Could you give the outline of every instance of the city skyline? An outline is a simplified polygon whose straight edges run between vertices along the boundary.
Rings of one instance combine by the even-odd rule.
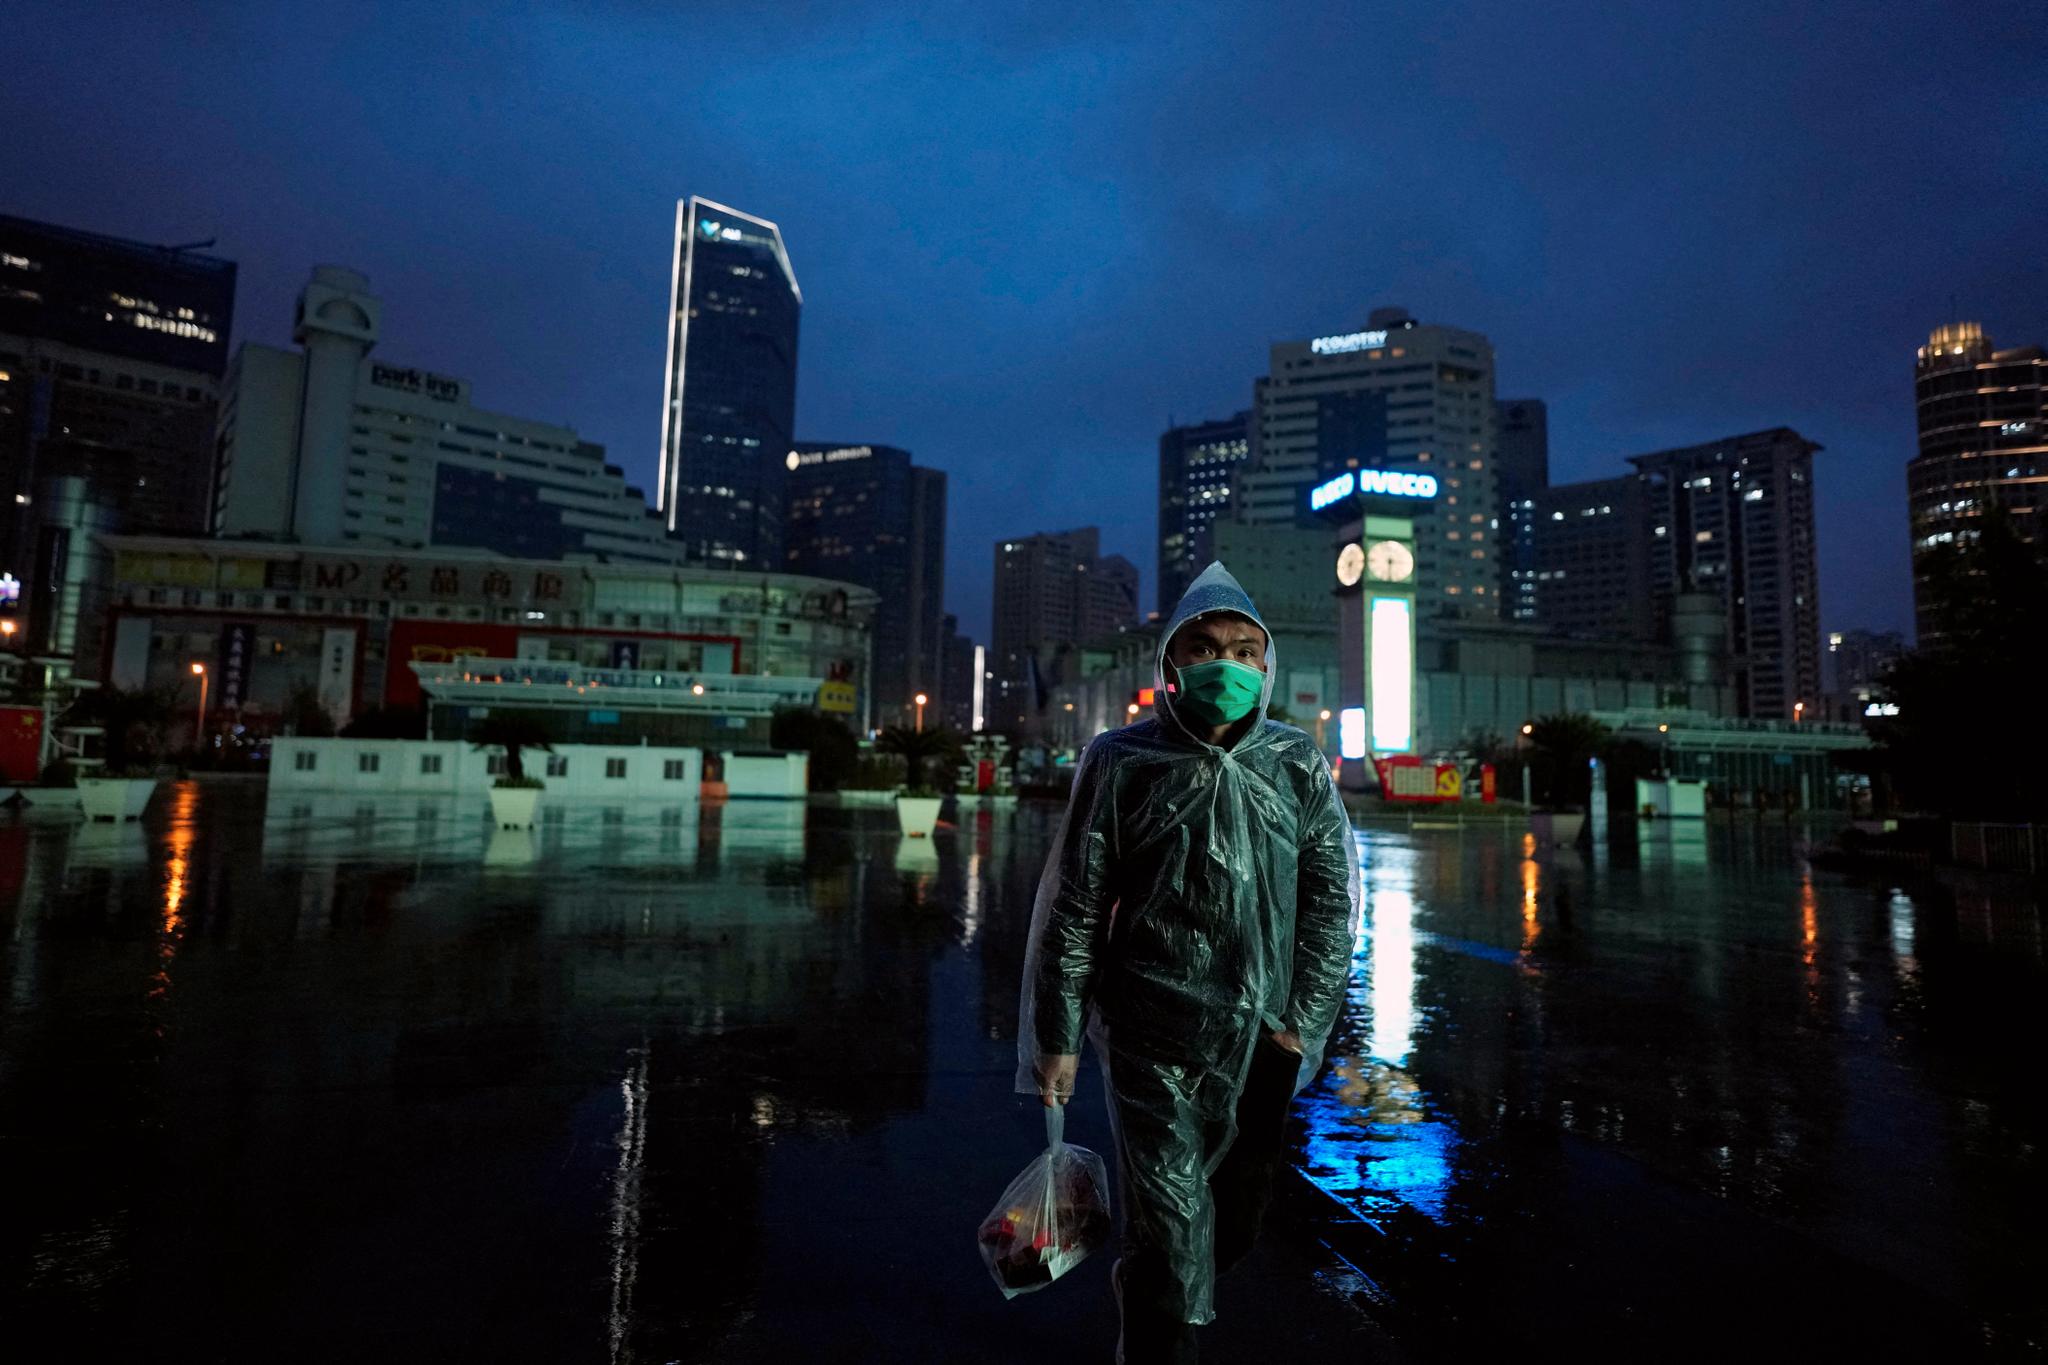
[[[472,379],[480,402],[562,422],[607,447],[639,487],[656,487],[655,385],[676,199],[697,192],[774,218],[805,261],[805,362],[794,435],[870,431],[955,476],[947,606],[976,638],[988,638],[989,539],[1088,523],[1152,578],[1154,456],[1167,423],[1243,408],[1271,341],[1351,329],[1385,299],[1493,339],[1501,391],[1546,399],[1556,482],[1611,474],[1621,456],[1783,423],[1815,438],[1824,630],[1910,626],[1904,465],[1914,452],[1912,353],[1933,327],[1964,320],[2021,343],[2048,333],[2043,264],[2025,241],[2048,193],[2019,170],[2044,77],[1987,21],[1969,33],[1934,16],[1786,31],[1765,10],[1737,7],[1678,26],[1652,15],[1536,21],[1506,8],[1368,22],[1194,14],[1173,30],[1100,15],[1025,32],[996,17],[935,18],[923,29],[824,21],[784,47],[734,18],[673,23],[616,11],[472,28],[464,11],[409,21],[409,41],[393,43],[395,14],[313,43],[285,17],[253,12],[201,42],[162,19],[53,11],[23,30],[27,57],[81,77],[0,92],[17,137],[0,156],[12,213],[150,241],[200,240],[242,267],[239,340],[283,342],[290,300],[313,263],[347,261],[419,311],[412,350]],[[1201,94],[1223,51],[1276,118],[1245,129]],[[720,58],[708,84],[682,95],[640,78],[691,46]],[[1085,253],[1030,205],[1079,194],[1095,206]],[[2005,136],[1955,140],[1922,112],[1952,105]],[[1977,199],[1996,183],[2005,212],[1926,224],[1938,203]],[[1678,59],[1636,76],[1613,58],[1647,42]],[[753,98],[800,66],[810,76],[772,109]],[[184,120],[172,146],[155,148],[166,109]],[[502,92],[505,61],[535,77]],[[1287,249],[1261,253],[1280,223]]]

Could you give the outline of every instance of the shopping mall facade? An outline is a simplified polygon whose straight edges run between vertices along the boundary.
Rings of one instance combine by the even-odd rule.
[[[483,551],[310,548],[246,541],[99,535],[95,591],[78,605],[79,671],[123,688],[179,689],[195,705],[201,665],[207,680],[206,710],[267,733],[309,692],[338,725],[374,707],[472,712],[479,708],[547,706],[572,731],[671,743],[767,740],[767,718],[780,706],[813,706],[864,729],[869,725],[873,592],[839,582],[788,574],[739,574],[727,569],[511,558]]]

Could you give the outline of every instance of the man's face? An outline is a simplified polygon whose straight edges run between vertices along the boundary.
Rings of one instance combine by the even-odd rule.
[[[1196,619],[1181,627],[1169,642],[1167,658],[1175,670],[1226,658],[1266,672],[1267,637],[1262,629],[1245,617],[1233,614],[1214,614]]]

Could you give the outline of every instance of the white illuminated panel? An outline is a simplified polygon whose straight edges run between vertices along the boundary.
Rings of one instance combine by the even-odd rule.
[[[985,726],[985,713],[984,709],[986,669],[986,646],[976,645],[973,652],[974,677],[972,689],[972,710],[971,725],[974,732],[981,733]]]
[[[1346,708],[1339,713],[1340,733],[1340,754],[1346,759],[1363,759],[1368,756],[1365,713],[1363,708]]]
[[[1412,606],[1407,599],[1398,597],[1373,597],[1370,604],[1370,688],[1372,748],[1381,753],[1407,753],[1412,743],[1413,649],[1411,631]]]

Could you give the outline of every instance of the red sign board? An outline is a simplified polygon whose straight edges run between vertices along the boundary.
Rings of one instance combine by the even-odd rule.
[[[1394,755],[1373,760],[1380,781],[1383,797],[1388,800],[1428,803],[1454,802],[1466,799],[1466,782],[1457,764],[1426,762],[1416,755]],[[1479,799],[1485,803],[1495,802],[1497,794],[1495,768],[1484,764],[1480,771]]]
[[[1417,755],[1394,755],[1373,759],[1384,798],[1389,800],[1432,803],[1462,800],[1463,786],[1460,770],[1454,764],[1426,763]]]
[[[11,783],[28,784],[38,780],[38,761],[40,756],[43,717],[38,707],[0,707],[0,779]]]

